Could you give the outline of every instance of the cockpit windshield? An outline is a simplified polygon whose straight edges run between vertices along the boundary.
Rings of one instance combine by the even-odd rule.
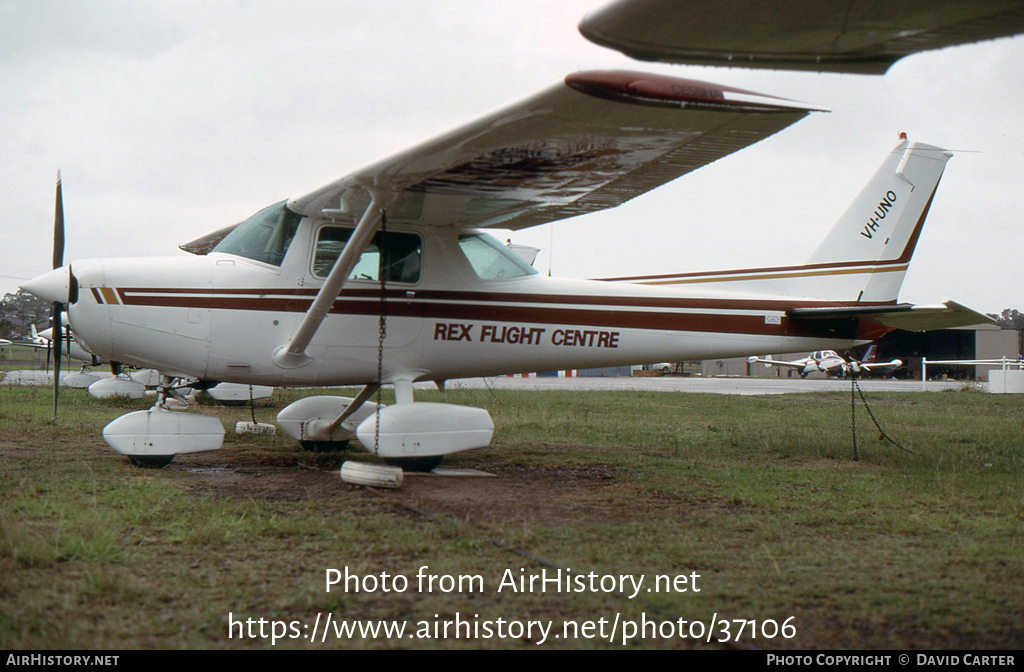
[[[468,234],[459,236],[458,243],[463,255],[467,258],[478,277],[485,280],[514,278],[536,274],[536,270],[508,248],[488,234]]]
[[[238,225],[210,251],[240,256],[276,266],[280,266],[296,232],[302,216],[288,209],[285,201],[281,201],[261,210]]]

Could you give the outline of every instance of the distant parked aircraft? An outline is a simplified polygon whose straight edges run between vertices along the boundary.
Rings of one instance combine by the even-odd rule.
[[[68,356],[79,361],[84,362],[86,366],[97,366],[106,362],[106,360],[101,359],[86,350],[76,341],[73,335],[66,339],[65,345]],[[31,325],[32,334],[31,343],[25,345],[30,345],[33,347],[49,349],[52,344],[52,328],[48,328],[40,332],[36,330],[35,324]],[[61,324],[68,324],[66,316]]]
[[[897,368],[903,364],[902,360],[894,359],[889,362],[881,363],[874,362],[876,346],[872,344],[862,360],[846,359],[833,350],[826,350],[813,352],[807,357],[791,361],[772,360],[770,356],[766,358],[748,357],[748,362],[759,362],[771,366],[776,365],[799,369],[801,378],[806,378],[809,373],[820,372],[829,375],[841,375],[858,374],[886,368]]]

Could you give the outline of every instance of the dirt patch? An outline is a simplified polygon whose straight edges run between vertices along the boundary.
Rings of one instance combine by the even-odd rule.
[[[521,523],[527,525],[562,525],[577,522],[623,522],[637,517],[634,511],[623,503],[622,491],[627,487],[613,470],[605,465],[538,467],[502,467],[484,464],[477,467],[483,471],[494,474],[494,478],[454,478],[427,476],[410,476],[405,479],[402,490],[405,495],[418,501],[431,510],[460,518],[468,518],[484,522]]]
[[[172,465],[167,470],[177,472],[191,481],[190,492],[198,496],[214,496],[253,499],[268,501],[306,501],[345,496],[347,488],[336,471],[328,471],[316,468],[263,466],[259,467],[249,467],[225,464],[205,465]]]
[[[695,504],[644,492],[635,487],[629,478],[608,465],[512,466],[483,463],[465,466],[493,475],[489,477],[441,476],[430,474],[406,474],[402,488],[387,495],[435,514],[493,523],[516,523],[531,526],[552,526],[576,523],[618,523],[651,519],[652,515],[669,516],[682,515]],[[166,469],[190,481],[190,492],[195,495],[298,502],[343,497],[374,497],[364,489],[341,482],[339,471],[341,462],[352,456],[349,452],[330,456],[292,457],[247,459],[235,454],[230,464],[204,456],[179,459]]]

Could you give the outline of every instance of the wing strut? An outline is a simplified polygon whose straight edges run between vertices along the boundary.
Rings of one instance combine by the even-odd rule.
[[[376,382],[368,384],[364,387],[348,406],[343,413],[328,426],[329,432],[333,432],[338,427],[347,419],[363,406],[368,399],[380,388],[380,384]]]
[[[304,352],[336,299],[363,251],[369,243],[380,224],[382,210],[381,197],[375,191],[371,191],[372,200],[364,212],[356,228],[336,261],[329,275],[317,295],[290,343],[277,348],[273,354],[272,359],[277,366],[288,369],[301,367],[311,362],[312,358]]]

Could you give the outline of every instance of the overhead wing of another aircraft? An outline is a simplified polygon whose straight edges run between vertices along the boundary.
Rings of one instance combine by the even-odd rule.
[[[578,28],[590,40],[640,60],[690,64],[871,74],[884,74],[897,59],[918,52],[1024,33],[1024,0],[848,0],[844,2],[822,2],[814,0],[716,0],[712,3],[698,0],[617,0],[584,17]]]
[[[753,92],[691,80],[627,71],[576,72],[548,89],[427,142],[373,164],[288,202],[289,209],[302,215],[356,220],[370,201],[369,189],[377,190],[386,205],[388,220],[424,226],[523,228],[615,206],[771,135],[820,108]]]

